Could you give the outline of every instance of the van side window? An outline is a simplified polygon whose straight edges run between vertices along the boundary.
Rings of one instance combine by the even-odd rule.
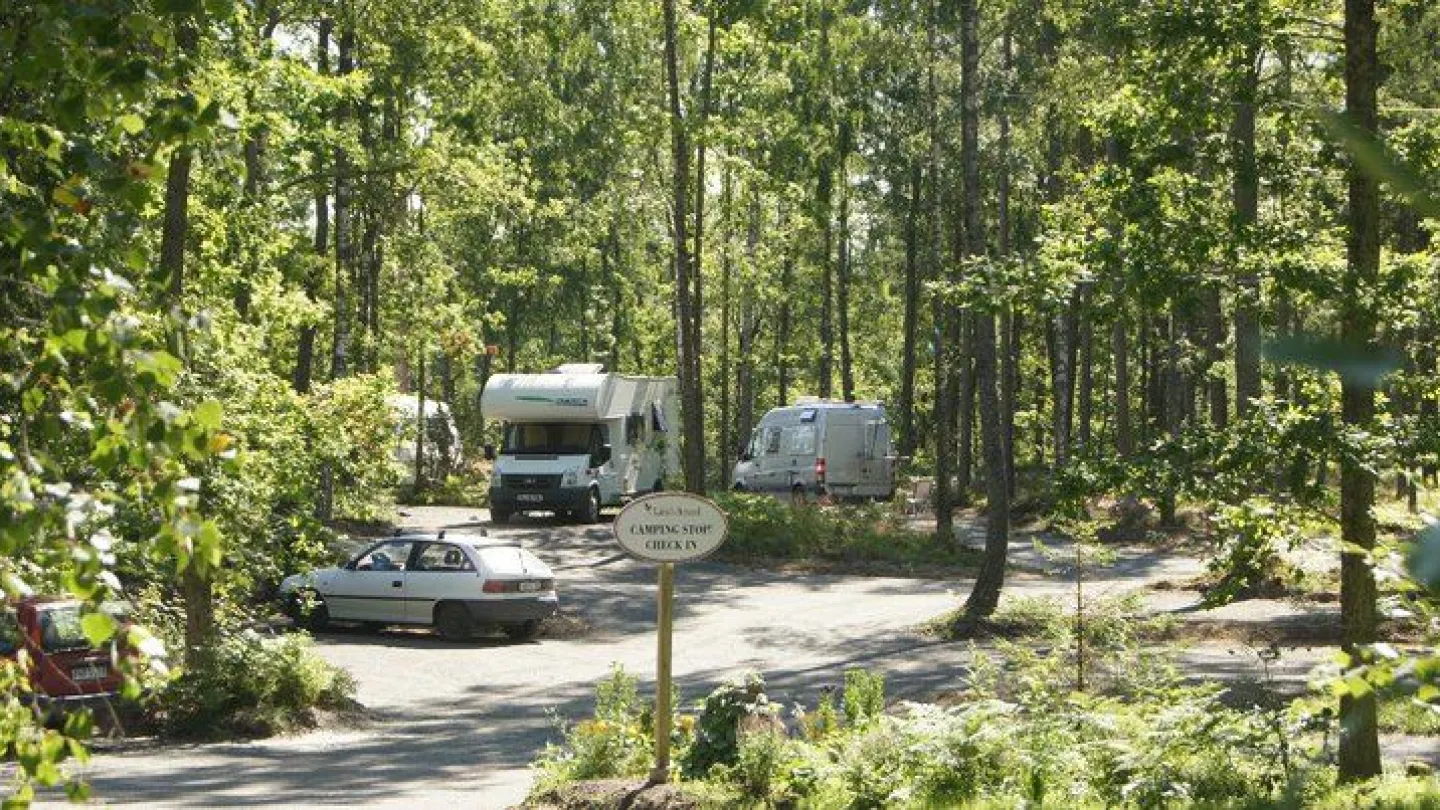
[[[814,426],[808,423],[784,429],[781,444],[781,453],[788,455],[813,455],[815,451],[815,440],[816,436]]]
[[[778,454],[780,450],[781,438],[782,430],[772,427],[766,429],[765,446],[765,454],[769,455]]]

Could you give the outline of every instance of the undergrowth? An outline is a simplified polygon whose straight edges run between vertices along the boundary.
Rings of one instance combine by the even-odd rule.
[[[899,567],[918,566],[973,567],[979,563],[979,552],[948,544],[936,544],[932,534],[909,529],[891,504],[793,505],[771,496],[730,492],[713,496],[729,519],[729,535],[719,555],[730,560],[814,561],[854,565],[881,564]]]

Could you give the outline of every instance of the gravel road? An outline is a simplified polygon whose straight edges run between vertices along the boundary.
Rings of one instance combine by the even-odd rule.
[[[407,508],[401,522],[413,528],[487,529],[496,535],[516,537],[558,570],[562,605],[588,622],[590,631],[576,638],[511,643],[499,637],[462,644],[445,643],[424,630],[325,633],[316,640],[323,656],[355,674],[359,700],[376,713],[376,720],[352,731],[331,730],[250,743],[167,746],[131,742],[98,754],[84,770],[100,803],[161,808],[358,806],[407,808],[506,807],[522,799],[532,781],[527,765],[555,734],[555,718],[579,718],[593,707],[592,687],[616,662],[640,677],[647,691],[654,674],[655,568],[620,555],[607,524],[577,527],[534,518],[495,528],[481,509]],[[685,702],[702,696],[724,679],[753,668],[765,674],[772,699],[813,705],[821,687],[840,682],[846,668],[863,667],[885,673],[889,697],[919,699],[961,684],[968,645],[939,643],[913,631],[916,624],[956,606],[970,582],[761,572],[710,562],[677,566],[674,673]],[[1122,591],[1158,580],[1182,578],[1199,569],[1197,562],[1161,550],[1121,554],[1091,585],[1092,592]],[[1012,574],[1007,593],[1068,594],[1074,587],[1062,578]],[[1241,654],[1228,663],[1242,676],[1251,665]],[[1015,555],[1036,554],[1025,541],[1016,541]]]

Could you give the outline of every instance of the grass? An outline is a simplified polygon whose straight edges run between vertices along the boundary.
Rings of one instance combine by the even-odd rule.
[[[1378,719],[1379,727],[1382,732],[1418,736],[1435,737],[1440,736],[1440,706],[1433,704],[1423,704],[1408,696],[1395,695],[1384,698],[1380,703]]]

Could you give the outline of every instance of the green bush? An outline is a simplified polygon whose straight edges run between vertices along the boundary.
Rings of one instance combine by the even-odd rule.
[[[593,779],[645,776],[650,769],[653,737],[651,715],[642,705],[638,695],[637,679],[615,663],[609,676],[596,686],[596,710],[592,718],[563,728],[563,742],[559,745],[547,745],[536,763],[538,774],[534,794],[542,793],[565,783]]]
[[[751,715],[766,715],[774,717],[780,708],[769,701],[765,691],[765,681],[758,673],[749,672],[739,679],[727,681],[716,688],[701,704],[695,723],[693,741],[682,753],[679,762],[683,774],[690,778],[704,777],[715,764],[734,765],[739,754],[739,725],[742,718]]]
[[[977,552],[955,546],[936,544],[930,534],[909,529],[891,507],[881,504],[822,506],[789,504],[771,496],[731,492],[715,494],[714,499],[729,517],[729,536],[720,553],[730,559],[800,560],[845,563],[882,563],[898,565],[971,565],[979,558]]]
[[[178,737],[213,737],[237,734],[262,736],[314,725],[316,709],[344,709],[353,706],[354,682],[348,674],[319,657],[309,636],[301,633],[269,638],[249,630],[220,638],[204,657],[200,667],[180,674],[158,697],[164,731]]]

